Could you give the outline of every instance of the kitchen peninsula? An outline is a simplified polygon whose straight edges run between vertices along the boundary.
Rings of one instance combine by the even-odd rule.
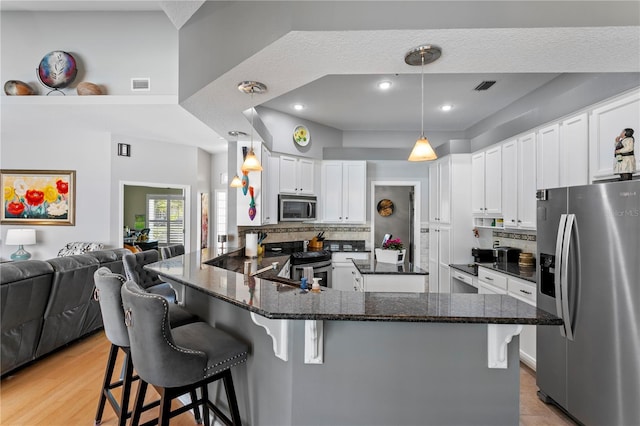
[[[519,423],[519,397],[518,335],[522,324],[553,326],[562,324],[558,318],[508,296],[423,293],[386,293],[341,291],[324,287],[320,293],[307,293],[277,277],[277,270],[252,277],[232,270],[246,260],[240,250],[203,263],[196,252],[156,263],[149,267],[167,280],[183,286],[182,301],[190,310],[209,322],[250,343],[252,349],[248,362],[233,371],[243,423],[251,425],[412,425],[427,424],[450,425],[477,424],[510,425]],[[281,269],[286,255],[277,260],[269,257],[256,259],[258,269],[277,261]]]

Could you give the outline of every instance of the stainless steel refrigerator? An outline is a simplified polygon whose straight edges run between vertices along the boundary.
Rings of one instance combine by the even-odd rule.
[[[543,401],[556,403],[578,421],[586,425],[640,425],[640,181],[625,181],[539,191],[537,205],[537,247],[539,264],[537,306],[564,319],[564,327],[537,327],[537,375],[538,395]]]

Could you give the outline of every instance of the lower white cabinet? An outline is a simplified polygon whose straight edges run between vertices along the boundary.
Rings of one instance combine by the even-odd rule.
[[[478,267],[478,294],[506,294],[532,306],[536,307],[536,284],[532,282],[514,277],[481,267]],[[536,369],[536,326],[532,325],[523,325],[523,329],[520,335],[520,360],[534,370]]]
[[[355,285],[355,277],[357,273],[357,269],[351,259],[360,260],[368,260],[370,254],[366,252],[334,252],[332,255],[332,288],[343,291],[352,291],[356,290]]]

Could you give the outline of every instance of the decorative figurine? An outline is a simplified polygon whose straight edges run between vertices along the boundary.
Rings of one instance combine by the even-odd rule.
[[[636,170],[636,164],[634,152],[634,130],[630,128],[625,128],[620,135],[616,137],[614,172],[615,173],[620,175],[620,180],[631,180],[633,174]]]

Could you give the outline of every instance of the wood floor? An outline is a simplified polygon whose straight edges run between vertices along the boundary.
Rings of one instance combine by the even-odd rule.
[[[5,378],[0,383],[0,426],[60,426],[89,425],[93,424],[98,397],[110,345],[103,332],[98,332],[32,364]],[[521,365],[520,418],[520,426],[568,426],[576,425],[558,410],[539,401],[536,395],[535,373],[526,367]],[[196,424],[193,415],[185,413],[173,419],[171,423],[176,426],[190,426]],[[107,403],[102,420],[102,426],[117,425],[115,414]],[[143,421],[153,418],[153,413],[148,412],[142,417]],[[151,400],[158,395],[150,395]],[[119,365],[115,371],[121,371]]]

